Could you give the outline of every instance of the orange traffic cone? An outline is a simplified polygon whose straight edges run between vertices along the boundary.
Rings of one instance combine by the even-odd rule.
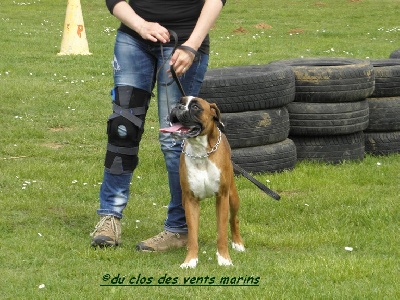
[[[82,13],[81,7],[80,0],[68,0],[66,15],[64,26],[63,37],[60,51],[57,55],[90,55],[85,29]]]

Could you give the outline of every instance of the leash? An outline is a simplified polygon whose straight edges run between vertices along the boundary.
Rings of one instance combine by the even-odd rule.
[[[170,71],[174,80],[176,83],[182,95],[182,96],[186,96],[186,95],[183,88],[181,83],[173,67],[173,65],[170,66]],[[175,43],[172,53],[176,52],[175,51],[178,47],[178,38],[176,32],[169,30],[170,35],[172,35],[174,39]],[[193,53],[194,50],[192,48],[184,46],[180,46],[180,48],[189,50],[190,51]],[[196,51],[194,53],[196,56]]]
[[[174,45],[173,49],[167,58],[164,58],[163,54],[163,49],[162,51],[161,50],[163,63],[162,64],[158,69],[156,74],[156,78],[158,78],[158,73],[162,70],[164,66],[167,62],[173,55],[176,49],[180,48],[181,49],[187,50],[191,52],[195,55],[195,59],[196,61],[197,52],[192,48],[184,45],[178,46],[178,37],[175,31],[172,30],[168,30],[170,34],[174,39]],[[180,91],[183,96],[186,96],[182,85],[172,65],[170,67],[170,74],[171,72],[173,78],[170,82],[166,83],[165,84],[166,88],[175,82],[176,82],[177,85]],[[168,90],[167,88],[166,91],[167,103],[169,114],[171,108],[169,103]],[[163,46],[160,42],[160,46],[162,50]]]
[[[245,170],[232,161],[232,163],[234,170],[238,172],[243,175],[243,176],[254,184],[260,189],[264,192],[271,197],[276,200],[280,200],[280,195],[275,192],[260,182],[252,176]]]
[[[262,183],[252,176],[245,170],[239,166],[231,160],[231,162],[235,171],[239,173],[254,184],[269,196],[276,200],[280,200],[280,195],[275,192]],[[170,71],[174,80],[176,83],[182,95],[183,96],[187,96],[186,95],[183,88],[181,83],[172,65],[170,67]],[[172,35],[175,41],[175,42],[174,48],[172,52],[173,54],[178,47],[178,39],[177,35],[174,31],[170,30],[169,31],[170,35]],[[179,48],[185,49],[190,51],[196,55],[196,51],[189,47],[183,46],[179,46]]]

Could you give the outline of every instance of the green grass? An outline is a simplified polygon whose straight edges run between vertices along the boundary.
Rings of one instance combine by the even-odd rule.
[[[179,266],[185,255],[184,249],[165,253],[140,253],[133,251],[136,243],[159,232],[165,217],[169,194],[164,163],[157,142],[158,125],[154,98],[148,117],[141,150],[141,163],[134,175],[130,201],[123,220],[123,246],[117,249],[93,250],[89,245],[89,234],[97,221],[98,194],[106,140],[105,123],[110,112],[109,91],[112,86],[111,62],[115,32],[118,23],[107,11],[103,1],[81,0],[91,56],[57,56],[61,43],[67,1],[36,0],[28,2],[5,0],[0,7],[0,87],[2,100],[0,114],[0,228],[2,236],[0,244],[1,299],[166,299],[400,299],[399,218],[400,155],[377,157],[367,156],[362,162],[346,162],[336,166],[307,162],[298,163],[293,171],[276,174],[266,174],[256,176],[283,196],[280,202],[273,201],[242,177],[237,179],[241,203],[241,227],[247,250],[244,254],[231,251],[234,267],[218,268],[215,257],[215,209],[213,200],[203,202],[200,233],[200,262],[196,270],[181,270]],[[212,48],[210,67],[257,64],[288,58],[321,56],[363,58],[385,58],[399,46],[400,25],[398,21],[400,2],[396,0],[364,1],[331,0],[319,1],[229,0],[212,32]],[[212,286],[175,286],[104,287],[102,278],[106,275],[124,277],[153,277],[153,284],[166,274],[182,285],[186,277],[216,277]],[[260,277],[258,286],[215,286],[225,276],[235,279]],[[256,29],[256,24],[269,24],[271,29]],[[353,251],[346,251],[344,247],[352,247]]]

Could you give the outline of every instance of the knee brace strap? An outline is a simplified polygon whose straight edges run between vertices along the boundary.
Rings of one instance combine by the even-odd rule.
[[[127,119],[139,128],[141,128],[143,124],[144,120],[137,117],[138,116],[147,114],[148,105],[148,101],[150,98],[150,94],[143,90],[137,89],[131,86],[118,86],[111,91],[111,93],[113,104],[113,108],[114,114],[119,115]],[[134,106],[136,105],[143,105],[141,106]]]
[[[138,115],[142,115],[146,113],[145,108],[143,107],[132,109],[125,109],[121,107],[114,103],[113,105],[113,109],[116,115],[119,115],[127,119],[132,123],[138,127],[141,128],[143,124],[143,120],[139,119],[141,118],[135,117]]]
[[[118,86],[112,90],[113,112],[109,117],[107,130],[108,138],[107,152],[105,162],[105,167],[109,169],[112,174],[121,174],[125,172],[132,172],[136,167],[138,163],[138,147],[143,133],[144,123],[150,99],[150,93],[130,86]]]
[[[120,147],[113,145],[109,143],[107,145],[107,151],[114,152],[112,153],[117,153],[127,155],[137,155],[138,153],[138,147],[134,147],[130,148],[126,147]]]

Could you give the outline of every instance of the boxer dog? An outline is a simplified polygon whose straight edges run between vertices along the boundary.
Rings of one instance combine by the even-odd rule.
[[[170,116],[171,127],[159,130],[163,132],[170,132],[175,138],[183,140],[182,151],[180,159],[180,180],[182,191],[182,202],[184,207],[188,231],[187,256],[180,268],[195,268],[198,261],[198,234],[200,211],[200,200],[216,195],[217,233],[217,258],[219,266],[228,266],[233,264],[228,249],[228,217],[230,212],[229,222],[231,230],[233,250],[241,251],[245,250],[239,229],[239,220],[237,215],[239,207],[239,199],[234,179],[234,174],[231,159],[231,150],[226,137],[221,131],[222,126],[220,110],[214,103],[210,103],[198,97],[186,96],[181,98],[180,103],[171,111]]]

